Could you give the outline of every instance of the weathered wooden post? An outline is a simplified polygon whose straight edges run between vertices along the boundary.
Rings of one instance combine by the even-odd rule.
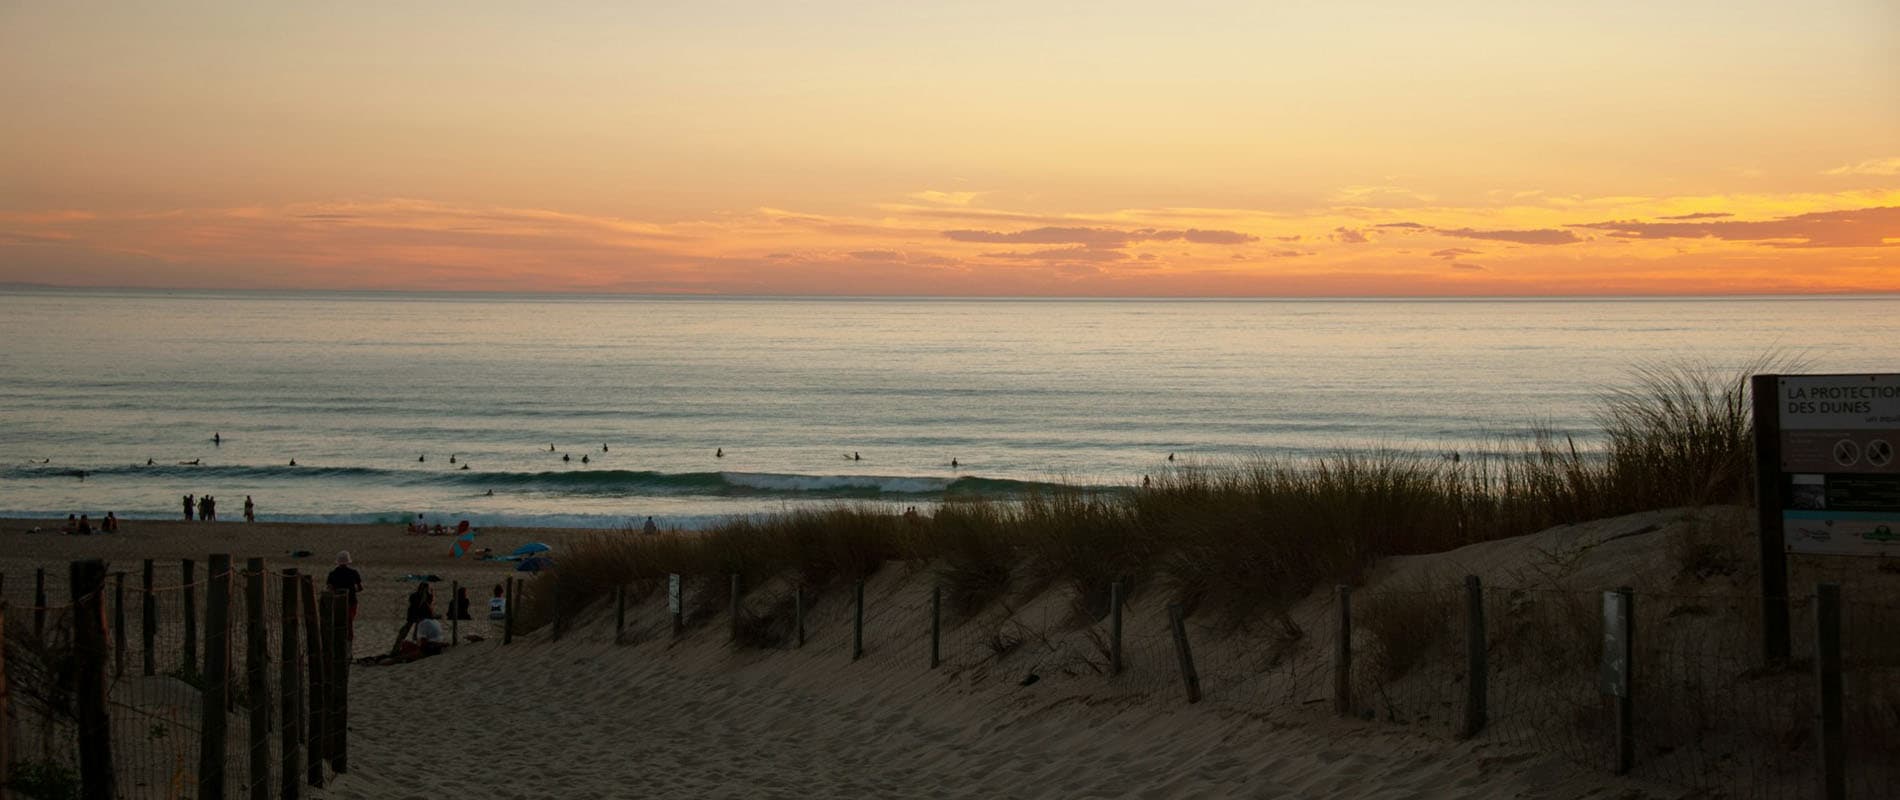
[[[1337,618],[1337,637],[1334,668],[1334,704],[1336,713],[1342,716],[1353,715],[1351,683],[1352,667],[1350,587],[1345,585],[1337,585],[1336,590]]]
[[[299,579],[300,612],[305,628],[306,678],[308,685],[308,701],[304,715],[307,719],[308,733],[305,746],[306,784],[320,788],[324,783],[323,764],[326,758],[328,742],[326,730],[329,689],[328,685],[327,638],[341,633],[329,629],[329,616],[322,604],[328,602],[329,595],[316,593],[314,576],[306,575]]]
[[[730,641],[736,644],[740,639],[741,616],[742,580],[740,574],[735,572],[730,575]]]
[[[280,767],[281,773],[280,794],[283,800],[297,800],[300,793],[302,766],[300,758],[301,704],[302,694],[299,641],[299,577],[297,568],[287,568],[281,572],[280,603],[280,644],[279,677],[281,727],[280,744]]]
[[[469,610],[458,606],[461,596],[459,581],[452,581],[450,599],[448,604],[451,639],[451,646],[459,644],[459,617],[465,613]]]
[[[940,665],[941,621],[941,603],[942,595],[941,586],[933,586],[931,601],[931,637],[930,668],[935,669]]]
[[[153,559],[145,559],[143,563],[142,580],[142,597],[143,675],[153,677],[156,673],[157,600],[154,591],[155,567]]]
[[[854,614],[853,649],[852,660],[859,660],[863,654],[863,639],[864,595],[864,582],[861,577],[854,584],[855,607]]]
[[[10,774],[12,765],[11,734],[5,728],[7,721],[11,719],[9,715],[9,682],[6,674],[5,647],[0,645],[0,768],[5,768]],[[6,617],[8,606],[3,594],[0,592],[0,643],[5,642]],[[8,781],[0,781],[0,800],[7,800],[8,796],[7,785]]]
[[[181,559],[181,573],[184,633],[184,645],[181,656],[181,666],[185,676],[194,676],[200,673],[198,654],[198,623],[196,603],[196,567],[194,559]]]
[[[112,623],[114,663],[113,677],[123,677],[125,668],[127,640],[125,620],[125,572],[113,573],[114,596],[113,603],[113,619]]]
[[[1820,797],[1824,800],[1840,800],[1846,797],[1844,736],[1843,729],[1843,691],[1841,637],[1841,586],[1834,583],[1820,583],[1815,586],[1816,606],[1816,628],[1815,671],[1817,686],[1817,715],[1818,755],[1820,763]]]
[[[506,584],[503,626],[503,644],[507,645],[512,643],[517,600],[516,579],[512,575],[506,579]]]
[[[1604,687],[1615,699],[1615,774],[1625,775],[1633,768],[1635,745],[1633,730],[1634,693],[1635,685],[1634,643],[1635,639],[1633,589],[1622,587],[1615,591],[1605,593],[1604,622],[1609,627],[1604,636]]]
[[[1465,738],[1474,737],[1481,731],[1488,719],[1488,686],[1487,641],[1482,584],[1478,575],[1468,575],[1465,580],[1467,645],[1466,653],[1467,681],[1463,724],[1461,735]]]
[[[547,581],[543,580],[537,582],[545,591],[547,601],[552,609],[551,640],[558,642],[565,631],[567,620],[567,604],[558,584],[550,586]],[[540,596],[542,592],[538,591],[536,596]]]
[[[1123,669],[1123,630],[1122,617],[1124,600],[1123,596],[1124,586],[1123,581],[1116,580],[1111,585],[1110,628],[1110,647],[1111,675],[1119,675]]]
[[[116,800],[115,770],[112,757],[111,726],[107,709],[106,622],[104,601],[105,565],[102,560],[71,561],[69,577],[74,629],[74,684],[78,726],[81,796],[87,800]]]
[[[247,558],[245,574],[246,654],[245,666],[249,712],[248,742],[249,750],[249,796],[254,800],[269,800],[271,787],[270,774],[271,763],[270,744],[271,732],[268,669],[268,639],[265,624],[265,570],[263,558]]]
[[[669,573],[668,596],[669,609],[672,619],[672,635],[676,638],[682,635],[684,631],[683,600],[683,576],[677,573]]]
[[[616,609],[615,620],[615,643],[619,642],[624,634],[626,611],[626,587],[623,583],[615,587],[615,605]]]
[[[212,554],[208,565],[204,661],[202,711],[198,796],[207,800],[222,800],[225,796],[230,664],[230,556],[223,554]]]
[[[1180,603],[1170,603],[1169,614],[1173,637],[1177,652],[1187,700],[1190,704],[1198,702],[1201,698],[1200,686],[1185,628],[1183,609]]]
[[[35,569],[35,581],[33,631],[35,639],[43,642],[46,612],[48,604],[45,586],[45,570],[42,566]]]
[[[333,592],[332,613],[332,628],[339,633],[331,638],[331,670],[329,678],[332,714],[326,725],[326,732],[333,744],[327,749],[333,771],[339,774],[347,774],[349,676],[353,651],[352,644],[347,633],[349,629],[347,591]]]
[[[805,641],[804,588],[800,585],[794,588],[795,643],[795,648],[801,648]]]

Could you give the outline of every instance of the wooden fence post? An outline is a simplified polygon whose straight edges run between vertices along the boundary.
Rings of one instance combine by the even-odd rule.
[[[308,701],[304,715],[307,719],[308,734],[305,742],[306,784],[320,788],[324,783],[323,765],[327,752],[326,730],[329,687],[326,637],[341,634],[328,628],[330,618],[322,604],[328,602],[328,593],[323,594],[321,603],[315,588],[315,576],[305,575],[299,581],[300,610],[305,630],[306,680],[308,684]]]
[[[339,633],[331,638],[332,670],[329,677],[332,716],[326,725],[326,731],[333,744],[328,750],[332,769],[338,774],[347,774],[349,676],[353,654],[353,647],[347,632],[350,626],[348,618],[349,597],[347,591],[334,592],[332,607],[332,627]]]
[[[548,602],[552,609],[551,640],[558,642],[565,631],[567,620],[567,603],[561,593],[558,584],[549,588],[543,580],[542,585],[547,589],[546,593]]]
[[[223,554],[212,554],[208,564],[204,665],[201,675],[205,687],[203,693],[198,796],[207,800],[222,800],[225,796],[228,721],[230,660],[230,556]]]
[[[1351,685],[1352,661],[1351,634],[1351,587],[1339,584],[1336,588],[1336,598],[1338,619],[1334,669],[1334,704],[1336,713],[1342,716],[1353,715],[1353,707]]]
[[[1111,675],[1119,675],[1123,669],[1123,633],[1122,614],[1124,601],[1123,596],[1123,581],[1117,580],[1111,583],[1110,633],[1110,647]]]
[[[514,621],[517,603],[516,580],[512,575],[506,579],[506,598],[504,606],[503,633],[503,644],[507,645],[512,643],[514,628]]]
[[[616,609],[615,620],[615,643],[619,642],[624,634],[626,611],[626,587],[623,583],[615,587],[615,605]]]
[[[42,566],[35,569],[35,583],[33,629],[35,639],[43,642],[46,613],[48,604],[45,586],[45,570]]]
[[[801,648],[805,641],[805,623],[803,587],[799,585],[794,587],[795,642],[795,648]]]
[[[302,695],[299,640],[299,577],[297,568],[287,568],[281,572],[280,603],[280,645],[279,678],[281,729],[280,744],[281,800],[296,800],[300,793],[302,768],[299,751],[301,726],[300,712]]]
[[[194,559],[181,559],[181,573],[184,633],[184,644],[181,656],[181,669],[186,676],[198,675],[200,671],[198,656],[198,624],[196,604],[196,567]]]
[[[1824,800],[1840,800],[1846,796],[1844,737],[1843,730],[1843,691],[1841,637],[1841,586],[1834,583],[1820,583],[1815,586],[1816,606],[1816,645],[1814,662],[1817,687],[1818,756],[1820,763],[1820,797]]]
[[[740,639],[742,583],[741,575],[735,572],[730,575],[730,640],[736,644]]]
[[[1634,656],[1634,644],[1636,637],[1633,590],[1628,587],[1620,587],[1615,593],[1619,598],[1617,627],[1623,632],[1623,640],[1620,644],[1620,655],[1624,669],[1624,689],[1615,699],[1615,774],[1626,775],[1634,766],[1635,746],[1633,727],[1634,696],[1637,686]]]
[[[11,719],[9,715],[9,683],[6,673],[5,652],[7,648],[0,646],[0,769],[6,769],[10,774],[12,762],[11,734],[7,727],[7,721]],[[6,615],[8,606],[3,594],[0,594],[0,644],[5,642]],[[10,776],[8,780],[0,780],[0,800],[7,800],[9,794],[6,787],[10,781]]]
[[[860,577],[854,584],[855,607],[854,616],[853,649],[852,660],[859,660],[863,654],[864,581]]]
[[[941,603],[942,595],[941,586],[933,586],[931,601],[931,639],[930,668],[934,669],[938,667],[941,661],[940,653],[941,633]]]
[[[157,602],[154,592],[154,577],[155,567],[153,559],[145,559],[143,563],[142,580],[142,597],[143,675],[153,677],[156,673],[156,654]]]
[[[121,678],[124,674],[127,642],[125,608],[125,573],[121,571],[113,574],[114,597],[113,602],[113,619],[112,623],[114,663],[113,676]]]
[[[669,573],[668,596],[669,611],[672,619],[672,637],[677,638],[684,633],[684,576],[677,573]]]
[[[115,772],[112,756],[111,726],[107,708],[106,620],[104,599],[105,565],[100,559],[71,562],[69,575],[74,631],[74,665],[75,699],[78,718],[78,758],[81,777],[81,797],[87,800],[116,800]]]
[[[1180,603],[1170,603],[1169,608],[1169,616],[1188,703],[1197,703],[1201,698],[1200,686],[1185,628],[1183,609]]]
[[[263,558],[248,558],[245,573],[246,657],[247,698],[249,709],[248,745],[249,749],[249,794],[252,800],[269,800],[271,787],[270,774],[271,764],[270,741],[271,735],[267,631],[265,627],[265,570]]]
[[[452,581],[450,599],[448,603],[451,640],[451,646],[459,644],[459,617],[469,609],[458,607],[461,596],[459,581]]]
[[[1468,574],[1465,580],[1466,595],[1467,663],[1467,681],[1462,736],[1467,739],[1476,736],[1486,724],[1488,717],[1488,673],[1487,652],[1488,644],[1485,623],[1483,592],[1480,577]]]

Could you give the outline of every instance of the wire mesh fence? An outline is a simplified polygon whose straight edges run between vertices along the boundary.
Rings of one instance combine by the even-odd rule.
[[[295,797],[303,785],[324,785],[342,766],[341,718],[331,712],[345,702],[347,650],[343,649],[347,599],[323,597],[309,577],[270,572],[261,562],[233,565],[215,556],[203,562],[144,563],[108,573],[100,562],[76,562],[69,574],[92,570],[98,589],[76,595],[73,580],[60,581],[70,598],[62,603],[22,604],[6,597],[4,672],[9,702],[5,731],[9,788],[20,797],[74,797],[109,786],[109,796],[125,798]],[[320,620],[319,604],[332,613]]]
[[[932,581],[912,575],[812,589],[783,579],[741,589],[735,606],[731,575],[683,576],[678,629],[669,607],[638,602],[667,592],[664,580],[626,588],[630,610],[614,615],[622,645],[720,640],[747,664],[764,651],[866,665],[868,676],[934,669],[947,686],[973,690],[1069,678],[1064,689],[1098,701],[1184,699],[1254,716],[1337,713],[1442,739],[1472,736],[1522,750],[1555,753],[1596,770],[1627,770],[1636,776],[1717,796],[1766,799],[1813,796],[1821,782],[1815,597],[1791,597],[1793,658],[1768,665],[1763,658],[1760,596],[1633,593],[1629,616],[1628,705],[1605,687],[1606,591],[1446,582],[1353,593],[1347,606],[1335,594],[1239,621],[1188,613],[1178,630],[1158,598],[1094,609],[1067,587],[1005,595],[972,608],[953,608],[933,597]],[[1843,738],[1847,784],[1854,797],[1900,795],[1900,606],[1848,602],[1841,606]],[[1619,713],[1629,718],[1629,737],[1620,740]],[[1342,631],[1350,666],[1342,670]]]

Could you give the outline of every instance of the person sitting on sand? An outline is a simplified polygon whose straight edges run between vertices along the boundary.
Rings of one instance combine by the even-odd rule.
[[[417,641],[420,647],[420,657],[426,657],[440,654],[449,644],[447,637],[440,624],[434,617],[433,608],[426,608],[425,612],[426,616],[416,624]]]
[[[447,618],[453,620],[472,620],[470,613],[471,601],[469,597],[467,587],[457,587],[455,595],[449,602]]]
[[[656,535],[659,531],[654,519],[649,515],[646,519],[642,529],[644,534],[649,535]]]
[[[62,528],[62,534],[75,534],[78,530],[78,516],[70,513],[68,519]]]
[[[108,511],[106,515],[101,522],[100,529],[102,533],[117,533],[119,530],[118,521],[113,512]]]
[[[506,618],[506,600],[504,596],[504,589],[502,584],[495,584],[493,594],[489,602],[488,618],[493,621],[500,621]]]

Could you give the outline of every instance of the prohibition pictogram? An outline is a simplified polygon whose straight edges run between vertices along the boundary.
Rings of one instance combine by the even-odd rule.
[[[1833,456],[1837,463],[1843,466],[1852,466],[1860,460],[1861,454],[1861,447],[1855,442],[1848,439],[1841,439],[1836,442],[1833,449]]]
[[[1891,463],[1894,455],[1892,445],[1886,440],[1876,439],[1868,442],[1865,451],[1866,460],[1870,466],[1883,467]]]

